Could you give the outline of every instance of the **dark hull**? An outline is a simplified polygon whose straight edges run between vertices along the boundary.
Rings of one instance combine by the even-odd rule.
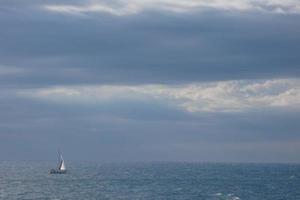
[[[50,174],[65,174],[68,172],[65,170],[58,170],[52,169],[51,171],[50,169]]]

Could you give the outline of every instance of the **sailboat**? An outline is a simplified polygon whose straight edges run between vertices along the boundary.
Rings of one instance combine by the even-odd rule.
[[[66,166],[63,158],[60,152],[58,152],[59,160],[57,169],[52,169],[50,170],[50,174],[66,174],[67,170],[66,171]]]

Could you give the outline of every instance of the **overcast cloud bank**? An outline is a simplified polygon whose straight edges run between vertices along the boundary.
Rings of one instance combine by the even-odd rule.
[[[90,86],[59,86],[51,88],[43,88],[32,90],[22,90],[17,93],[20,95],[30,97],[46,101],[52,101],[58,103],[99,104],[117,100],[136,101],[160,101],[181,108],[188,112],[230,112],[245,111],[260,108],[283,107],[300,108],[300,83],[299,79],[275,79],[277,80],[241,81],[229,81],[182,85],[177,86],[159,85],[120,86],[116,85],[112,86],[107,85],[101,86],[94,85]]]
[[[114,1],[87,1],[83,3],[78,4],[63,4],[47,5],[41,6],[46,9],[46,10],[68,14],[81,15],[88,13],[102,12],[118,16],[136,14],[143,11],[148,10],[162,10],[176,12],[185,12],[198,11],[210,9],[215,9],[229,11],[238,11],[242,12],[249,11],[254,11],[293,14],[300,14],[300,2],[296,0],[288,0],[284,1],[276,0],[207,0],[116,0]]]
[[[300,102],[300,21],[299,0],[211,0],[173,0],[116,0],[112,1],[66,0],[1,0],[0,8],[0,159],[35,160],[55,159],[56,148],[61,148],[68,159],[111,161],[149,161],[154,160],[177,161],[300,162]]]

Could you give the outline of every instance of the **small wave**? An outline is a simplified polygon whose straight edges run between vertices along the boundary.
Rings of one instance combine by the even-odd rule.
[[[222,196],[224,194],[220,193],[216,193],[212,195],[216,196]]]
[[[288,178],[292,179],[297,178],[293,175]]]
[[[240,200],[240,198],[239,197],[234,195],[234,194],[231,193],[227,194],[220,193],[216,193],[212,195],[222,199],[227,200]]]
[[[240,200],[240,198],[239,197],[234,195],[235,194],[228,194],[226,199],[229,200]]]

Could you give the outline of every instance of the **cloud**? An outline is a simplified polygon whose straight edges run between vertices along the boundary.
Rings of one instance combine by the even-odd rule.
[[[156,0],[117,0],[109,3],[106,1],[88,1],[82,4],[54,4],[44,5],[43,8],[50,11],[55,12],[68,14],[83,15],[89,13],[93,13],[102,12],[118,16],[135,14],[141,12],[145,10],[165,10],[175,12],[186,12],[204,10],[211,9],[215,9],[229,11],[257,11],[279,13],[300,13],[300,5],[299,1],[295,0],[280,1],[278,0],[212,0]]]
[[[25,69],[23,68],[14,67],[8,66],[4,66],[0,65],[0,76],[3,75],[12,75],[19,74],[25,71]]]
[[[75,84],[116,84],[120,85],[143,84],[164,84],[227,80],[284,78],[299,77],[300,73],[299,63],[300,39],[300,15],[280,15],[256,13],[252,14],[239,12],[229,13],[225,11],[193,12],[166,14],[162,12],[140,12],[135,15],[120,17],[102,14],[98,16],[88,18],[62,17],[58,15],[24,6],[25,3],[12,3],[8,0],[0,15],[0,25],[1,29],[0,46],[0,65],[16,67],[31,71],[25,76],[7,77],[0,80],[1,85],[11,85],[16,83],[25,87],[38,85],[47,86]]]
[[[176,112],[166,109],[166,104],[159,106],[151,100],[143,104],[139,101],[127,101],[119,99],[110,99],[107,103],[100,102],[96,104],[81,102],[63,101],[35,98],[21,95],[15,96],[11,93],[0,97],[0,112],[0,155],[2,159],[54,159],[53,154],[57,148],[63,148],[69,160],[116,161],[142,161],[165,160],[176,161],[180,160],[193,161],[250,161],[254,162],[262,161],[277,162],[281,161],[292,162],[299,161],[299,145],[300,137],[299,132],[300,124],[298,123],[300,114],[299,109],[294,108],[277,107],[260,108],[252,111],[242,112]],[[245,159],[249,154],[252,159]]]
[[[291,107],[300,108],[300,79],[277,79],[263,81],[259,80],[245,81],[224,81],[205,83],[198,83],[183,85],[148,85],[126,86],[119,85],[89,86],[59,86],[51,88],[45,88],[29,90],[22,90],[18,92],[19,95],[26,96],[42,100],[51,101],[59,103],[91,104],[99,104],[119,100],[147,102],[157,101],[177,107],[187,112],[230,112],[245,111],[253,109],[271,107]]]
[[[44,0],[2,0],[0,8],[0,111],[0,157],[11,159],[53,159],[53,148],[64,147],[70,159],[137,160],[178,160],[259,161],[299,161],[299,122],[300,28],[299,2],[269,0],[200,1],[136,0],[120,1]]]

